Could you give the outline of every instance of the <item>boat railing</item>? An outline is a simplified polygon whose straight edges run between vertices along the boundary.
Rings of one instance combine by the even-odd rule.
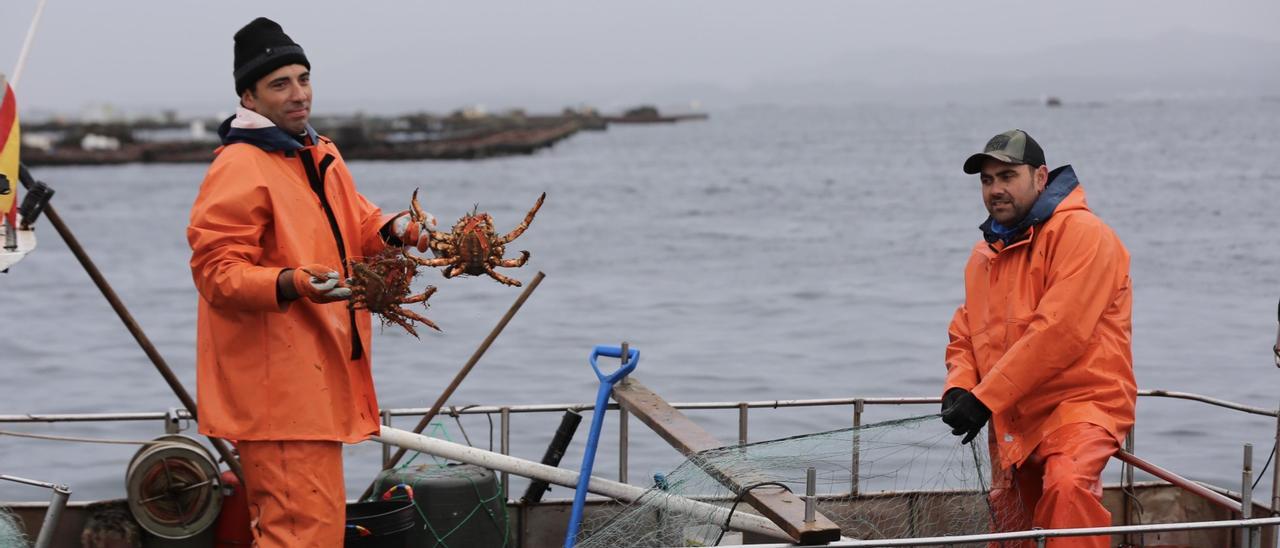
[[[1242,545],[1246,547],[1256,547],[1261,536],[1257,531],[1264,527],[1280,526],[1280,517],[1158,524],[1131,525],[1089,528],[1050,529],[998,533],[894,539],[854,540],[837,541],[824,545],[830,547],[851,547],[870,548],[937,546],[949,546],[1019,540],[1034,540],[1038,548],[1045,548],[1048,539],[1055,538],[1108,535],[1123,535],[1147,533],[1223,529],[1239,529],[1256,533],[1251,537],[1247,536]],[[752,544],[748,548],[792,548],[794,544]]]
[[[737,409],[738,443],[747,443],[750,432],[749,410],[809,407],[850,406],[852,427],[860,427],[868,406],[939,405],[940,397],[848,397],[841,398],[691,402],[671,403],[674,408],[689,411]],[[499,453],[510,455],[511,414],[517,414],[591,411],[594,403],[554,403],[547,404],[444,406],[440,414],[455,417],[463,415],[497,415],[500,442]],[[165,412],[139,413],[41,414],[0,415],[0,423],[45,423],[123,421],[164,421],[166,432],[178,432],[191,417],[184,409],[173,408]],[[1181,399],[1242,413],[1276,419],[1275,440],[1280,448],[1280,412],[1194,393],[1162,390],[1140,390],[1139,397]],[[618,458],[617,481],[628,483],[629,414],[612,401],[608,407],[618,415]],[[1185,530],[1192,524],[1205,529],[1239,527],[1255,529],[1261,525],[1280,525],[1280,518],[1182,524],[1183,529],[1158,529],[1162,531]],[[1244,477],[1240,493],[1225,493],[1241,501],[1241,509],[1253,507],[1251,488],[1252,468],[1249,454],[1242,470]],[[391,408],[382,410],[382,422],[391,427],[394,417],[421,417],[430,410],[425,407]],[[1272,468],[1271,516],[1280,515],[1280,465]],[[1021,538],[1042,538],[1077,535],[1070,530],[1041,531],[1041,536],[1004,537],[980,535],[964,542]],[[859,495],[859,454],[856,445],[852,451],[849,496]],[[1128,461],[1122,461],[1121,486],[1130,492],[1135,484],[1135,467]],[[1157,531],[1153,525],[1108,528],[1108,532],[1121,534]],[[928,539],[912,539],[907,545],[942,545],[960,542],[955,536],[932,544]],[[500,481],[504,493],[509,493],[510,474],[503,472]],[[1131,435],[1126,439],[1125,450],[1132,454],[1135,449],[1135,437]],[[1129,501],[1126,497],[1122,523],[1130,523]],[[389,446],[383,446],[383,463],[389,460]],[[884,541],[876,541],[878,546],[898,546]],[[870,546],[855,543],[832,546]],[[1246,454],[1250,453],[1251,446],[1245,445]]]

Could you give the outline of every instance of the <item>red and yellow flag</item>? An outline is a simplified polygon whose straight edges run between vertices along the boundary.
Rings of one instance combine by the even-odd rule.
[[[19,162],[20,134],[14,93],[4,77],[0,74],[0,90],[3,94],[0,98],[0,174],[8,179],[9,192],[0,195],[0,217],[8,217],[11,226],[16,226],[16,216],[18,189],[21,185],[19,181]]]

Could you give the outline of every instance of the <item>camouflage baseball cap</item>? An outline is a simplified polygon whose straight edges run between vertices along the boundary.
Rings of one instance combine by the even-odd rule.
[[[1011,164],[1027,164],[1033,167],[1038,167],[1046,164],[1043,151],[1036,141],[1025,132],[1019,129],[1013,129],[992,137],[987,143],[983,152],[974,154],[968,158],[964,164],[964,172],[968,174],[976,174],[980,172],[984,161],[988,158]]]

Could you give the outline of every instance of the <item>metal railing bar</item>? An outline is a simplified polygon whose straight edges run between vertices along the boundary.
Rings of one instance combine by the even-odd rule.
[[[738,409],[744,404],[749,408],[780,408],[853,405],[860,401],[865,405],[904,405],[937,404],[941,401],[939,397],[850,397],[840,398],[739,401],[723,401],[671,403],[674,408],[688,410],[721,410]],[[164,412],[148,413],[38,414],[14,414],[0,415],[0,423],[11,422],[71,422],[163,420],[166,416]],[[447,406],[450,414],[498,414],[505,408],[511,413],[532,413],[573,411],[578,412],[593,410],[594,403],[567,403],[508,405]],[[1160,397],[1189,400],[1260,416],[1277,417],[1277,411],[1242,404],[1192,393],[1158,390],[1139,390],[1138,396]],[[424,415],[430,408],[392,408],[383,410],[396,417],[403,416]],[[179,410],[179,418],[190,419],[190,415],[184,410]],[[608,410],[619,410],[618,404],[610,402]]]
[[[977,494],[973,489],[955,488],[957,489],[928,489],[899,491],[895,490],[889,490],[861,493],[840,492],[818,495],[818,500],[823,502],[842,501],[852,498],[861,501],[908,496],[962,495]],[[732,502],[736,497],[732,495],[703,495],[687,494],[682,496],[689,499],[707,502]],[[1177,487],[1167,482],[1158,480],[1136,482],[1134,487],[1143,488]],[[572,504],[573,498],[545,498],[538,503],[542,504]],[[1118,489],[1121,485],[1117,483],[1106,483],[1103,489]],[[518,505],[520,501],[509,501],[514,505]],[[599,500],[607,500],[607,497],[599,497]]]
[[[38,487],[59,491],[67,491],[69,494],[69,489],[67,486],[53,483],[29,479],[7,475],[0,475],[0,480],[2,480]]]
[[[674,408],[685,410],[737,410],[745,403],[748,408],[782,408],[851,405],[860,400],[869,405],[899,405],[936,404],[940,402],[940,398],[932,397],[910,397],[908,398],[843,398],[796,400],[769,400],[738,402],[694,402],[670,403]],[[512,413],[562,412],[568,410],[578,412],[594,410],[594,403],[562,403],[560,404],[537,404],[508,406]],[[496,413],[501,406],[489,405],[478,405],[465,408],[458,407],[458,412],[465,414],[477,414]],[[390,410],[393,415],[420,415],[426,412],[427,408],[397,408]],[[617,410],[620,406],[615,402],[609,402],[608,410]]]
[[[146,413],[96,413],[90,414],[86,413],[74,414],[14,414],[0,415],[0,423],[80,422],[138,421],[165,420],[168,415],[164,412],[148,412]],[[181,419],[190,420],[190,414],[180,409],[179,414]]]
[[[1233,499],[1209,489],[1198,483],[1183,477],[1171,471],[1158,466],[1124,450],[1119,450],[1114,457],[1121,461],[1132,465],[1150,474],[1214,504],[1238,514],[1242,512],[1242,504],[1239,497]],[[1246,512],[1243,517],[1250,517]]]
[[[1162,390],[1140,390],[1137,395],[1142,396],[1160,397],[1190,400],[1261,416],[1277,417],[1277,410],[1257,407],[1192,393]]]
[[[1280,525],[1280,517],[1258,519],[1193,522],[1166,524],[1152,524],[1090,528],[1048,529],[1001,533],[894,539],[836,541],[826,545],[830,547],[894,547],[917,546],[945,546],[958,544],[1010,540],[1107,535],[1131,533],[1161,532],[1261,527],[1271,525]],[[751,544],[749,548],[790,548],[793,544]]]

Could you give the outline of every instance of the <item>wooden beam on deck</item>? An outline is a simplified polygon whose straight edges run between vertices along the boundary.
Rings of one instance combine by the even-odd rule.
[[[707,450],[726,446],[632,376],[614,386],[612,396],[625,409],[636,416],[686,457]],[[839,526],[818,512],[814,522],[804,522],[804,503],[801,498],[784,489],[773,486],[763,486],[749,491],[743,496],[743,500],[773,522],[800,544],[810,545],[827,543],[841,539]],[[706,472],[738,494],[752,482],[743,478],[735,478],[728,471],[717,469],[715,463],[698,462]]]

